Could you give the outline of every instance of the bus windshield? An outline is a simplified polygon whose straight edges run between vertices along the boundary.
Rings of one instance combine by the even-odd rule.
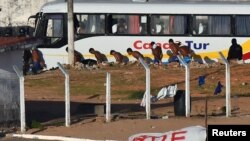
[[[38,26],[36,34],[37,37],[42,37],[42,38],[46,37],[46,44],[53,44],[59,40],[63,37],[64,33],[63,15],[59,14],[44,14],[39,20]]]

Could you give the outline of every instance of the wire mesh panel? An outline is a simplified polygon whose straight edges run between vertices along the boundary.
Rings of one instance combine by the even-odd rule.
[[[20,91],[19,84],[19,80],[16,74],[15,73],[1,72],[0,73],[0,124],[1,122],[0,126],[9,126],[10,124],[14,124],[18,123],[19,119],[20,103],[19,97]]]

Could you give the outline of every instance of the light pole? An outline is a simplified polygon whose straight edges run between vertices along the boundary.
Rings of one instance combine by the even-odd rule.
[[[71,65],[75,64],[74,63],[74,28],[73,13],[73,0],[67,0],[68,16],[68,63]]]

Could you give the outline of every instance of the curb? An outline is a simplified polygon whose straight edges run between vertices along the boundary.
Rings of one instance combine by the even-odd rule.
[[[53,140],[64,141],[116,141],[114,140],[94,140],[88,139],[74,138],[70,137],[56,136],[51,136],[41,135],[25,134],[12,134],[11,137],[20,138],[32,139],[47,140],[51,140],[55,141]]]

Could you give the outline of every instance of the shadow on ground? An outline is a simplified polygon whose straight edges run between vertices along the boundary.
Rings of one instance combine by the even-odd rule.
[[[53,121],[60,121],[64,122],[65,114],[65,105],[64,101],[26,101],[26,115],[27,125],[30,126],[32,121],[37,121],[35,122],[43,123]],[[103,112],[105,112],[105,104],[101,103],[93,103],[75,102],[71,102],[70,106],[72,119],[76,118],[85,117],[92,117],[97,116],[96,109],[96,107],[101,105]],[[145,111],[145,108],[140,106],[139,104],[112,104],[111,108],[112,110],[112,114],[133,114],[138,112],[142,115]],[[153,110],[158,108],[162,108],[170,106],[174,106],[172,102],[168,103],[155,103],[151,105],[151,109]]]

